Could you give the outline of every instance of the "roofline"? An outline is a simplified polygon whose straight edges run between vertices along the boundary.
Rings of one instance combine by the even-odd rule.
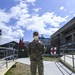
[[[15,41],[11,41],[6,43],[0,45],[0,46],[8,44],[12,42],[16,42],[17,44],[19,43]]]
[[[63,31],[67,29],[69,27],[75,23],[74,19],[75,21],[75,17],[73,18],[62,27],[57,31],[53,34],[52,33],[51,38],[54,37],[59,34]]]

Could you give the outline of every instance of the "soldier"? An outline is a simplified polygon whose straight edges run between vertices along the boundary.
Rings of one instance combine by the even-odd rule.
[[[43,53],[45,52],[45,48],[42,42],[38,40],[39,36],[38,32],[34,32],[33,35],[34,40],[30,43],[29,42],[28,48],[28,52],[30,56],[30,60],[31,62],[30,67],[31,71],[31,75],[36,75],[37,68],[38,66],[38,71],[39,75],[44,75],[43,70],[44,70],[43,67],[44,69],[43,64]]]

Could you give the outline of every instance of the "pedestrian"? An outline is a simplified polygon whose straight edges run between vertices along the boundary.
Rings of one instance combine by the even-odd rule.
[[[28,47],[28,51],[30,58],[30,63],[31,61],[30,67],[31,71],[31,75],[36,75],[37,70],[38,68],[38,71],[39,75],[44,75],[44,70],[43,59],[43,55],[45,51],[45,47],[41,41],[39,41],[39,33],[38,32],[34,32],[33,35],[34,40],[33,41],[29,43]]]

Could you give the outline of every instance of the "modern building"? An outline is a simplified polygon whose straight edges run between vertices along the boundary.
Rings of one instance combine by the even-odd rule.
[[[25,45],[26,47],[30,44],[29,43],[28,41],[25,41]]]
[[[45,54],[50,54],[50,46],[51,48],[50,38],[46,38],[42,36],[38,38],[40,39],[39,40],[43,42],[46,48],[46,50]]]
[[[75,43],[75,17],[72,19],[61,28],[57,31],[51,36],[51,46],[54,47],[58,47],[58,48],[63,45],[71,45],[73,43]],[[71,46],[69,46],[69,47],[70,47]],[[59,52],[59,51],[58,50],[58,52]]]
[[[25,47],[22,48],[18,45],[20,44],[14,41],[12,41],[7,43],[6,43],[0,46],[0,47],[4,48],[2,47],[7,48],[8,48],[12,49],[10,48],[18,50],[18,57],[28,57],[28,54]],[[13,51],[11,51],[7,54],[11,55]],[[5,49],[2,49],[0,48],[1,51]],[[2,54],[0,51],[0,56]]]

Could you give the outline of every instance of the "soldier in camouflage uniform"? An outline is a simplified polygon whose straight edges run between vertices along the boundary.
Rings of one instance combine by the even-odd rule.
[[[45,52],[45,48],[42,42],[38,40],[39,36],[38,32],[34,32],[33,35],[34,40],[30,43],[29,42],[28,48],[28,52],[30,56],[31,65],[30,66],[31,71],[31,75],[36,75],[37,68],[38,66],[38,71],[39,75],[44,75],[43,70],[44,70],[43,67],[44,69],[43,64],[43,53]]]

